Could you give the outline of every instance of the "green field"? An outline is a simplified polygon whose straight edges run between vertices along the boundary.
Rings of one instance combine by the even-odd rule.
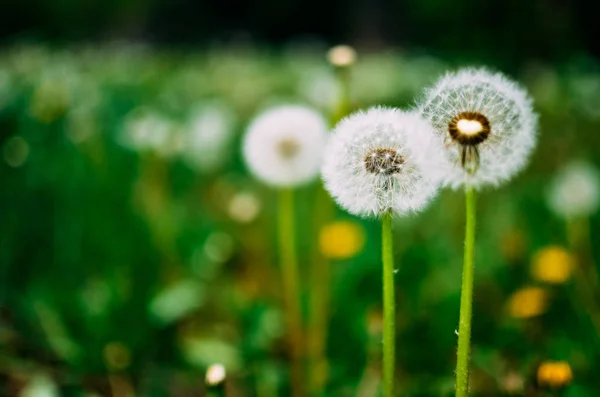
[[[4,48],[0,55],[0,396],[214,396],[291,396],[284,305],[276,238],[277,192],[255,180],[244,165],[239,144],[251,119],[263,110],[279,103],[305,104],[319,110],[332,124],[348,111],[379,105],[409,107],[438,76],[464,65],[458,61],[395,51],[359,52],[356,64],[343,76],[326,62],[326,48],[295,47],[275,52],[250,46],[196,52],[156,50],[145,46],[121,45],[57,48],[30,45]],[[580,160],[600,168],[600,65],[590,59],[578,58],[561,65],[528,64],[509,73],[530,91],[540,123],[538,144],[525,170],[497,189],[484,189],[479,193],[470,387],[475,396],[596,396],[600,388],[600,294],[598,287],[600,220],[598,212],[564,221],[548,205],[554,180],[563,167]],[[377,396],[381,377],[381,241],[379,221],[359,219],[334,206],[318,180],[295,191],[296,242],[301,276],[306,386],[319,396]],[[425,211],[394,221],[394,245],[396,301],[396,375],[398,396],[453,396],[464,233],[464,197],[461,191],[443,190]],[[214,363],[225,366],[226,380],[213,388],[206,384],[205,374]],[[341,81],[347,77],[349,104]]]

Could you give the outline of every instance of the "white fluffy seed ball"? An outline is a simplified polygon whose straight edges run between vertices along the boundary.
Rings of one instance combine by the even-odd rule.
[[[537,117],[532,108],[532,103],[526,92],[516,83],[498,73],[491,73],[483,69],[464,69],[459,71],[445,75],[431,89],[427,90],[418,107],[423,117],[430,121],[445,147],[445,155],[449,163],[444,183],[455,188],[465,184],[476,187],[487,184],[496,185],[507,180],[524,167],[536,142]]]
[[[389,108],[373,108],[366,111],[356,113],[344,119],[337,125],[330,138],[326,148],[322,175],[326,188],[339,205],[351,213],[363,217],[373,216],[377,217],[390,210],[395,214],[404,214],[422,209],[436,193],[445,163],[443,160],[442,149],[429,123],[421,118],[417,112],[406,112]]]
[[[185,144],[182,150],[182,155],[185,162],[194,169],[201,172],[213,172],[219,169],[227,162],[231,143],[234,137],[235,114],[233,110],[223,104],[217,103],[207,103],[195,109],[185,129]]]
[[[350,66],[356,62],[357,56],[356,50],[352,47],[348,45],[338,45],[333,47],[328,51],[327,56],[328,61],[333,65],[339,67],[346,67]]]
[[[245,136],[243,144],[243,153],[247,166],[256,177],[269,185],[279,187],[293,187],[309,182],[317,177],[322,163],[323,152],[326,140],[327,127],[324,118],[317,112],[307,107],[296,105],[287,105],[270,109],[258,116],[250,125]]]
[[[568,164],[559,172],[554,180],[548,193],[548,204],[551,210],[560,217],[568,219],[572,218],[589,216],[597,211],[600,203],[600,172],[592,165],[586,162],[579,161]]]

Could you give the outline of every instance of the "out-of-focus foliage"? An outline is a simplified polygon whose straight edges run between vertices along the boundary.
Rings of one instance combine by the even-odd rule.
[[[110,395],[203,395],[207,376],[225,376],[227,396],[288,396],[286,347],[275,241],[275,194],[250,178],[240,157],[239,140],[250,118],[269,105],[283,102],[308,103],[329,117],[340,94],[339,82],[326,62],[324,51],[291,50],[280,56],[255,48],[235,48],[197,53],[157,52],[143,46],[110,46],[61,49],[31,46],[5,49],[0,57],[0,395],[78,395],[82,392]],[[486,190],[480,195],[474,311],[472,389],[482,395],[525,394],[533,390],[564,387],[565,396],[592,396],[600,387],[598,376],[600,299],[597,293],[582,295],[577,269],[594,269],[600,255],[593,243],[589,251],[569,242],[566,224],[547,207],[546,197],[554,172],[570,160],[597,161],[600,151],[600,67],[582,60],[555,67],[530,63],[517,76],[532,92],[541,123],[538,147],[526,171],[498,190]],[[461,194],[444,190],[426,212],[397,221],[395,236],[397,307],[398,385],[402,396],[443,396],[452,394],[460,287],[464,209]],[[298,242],[305,302],[312,292],[307,269],[317,252],[328,258],[332,279],[327,347],[328,366],[327,396],[371,396],[379,378],[381,284],[378,222],[358,220],[338,210],[320,231],[323,219],[314,221],[318,182],[297,191]],[[378,104],[405,106],[450,66],[432,57],[390,52],[360,53],[350,76],[353,109]],[[597,213],[589,219],[586,241],[596,241],[600,230]]]

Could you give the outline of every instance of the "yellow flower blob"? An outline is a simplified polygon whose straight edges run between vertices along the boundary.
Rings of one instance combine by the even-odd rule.
[[[568,362],[564,361],[547,361],[540,364],[538,368],[537,375],[538,385],[553,388],[557,388],[562,387],[568,384],[572,381],[573,376],[571,368]]]
[[[534,256],[532,263],[532,274],[535,279],[548,283],[555,284],[562,283],[568,280],[572,272],[575,265],[575,260],[571,254],[563,248],[556,246],[549,246],[538,251]]]
[[[336,221],[326,225],[321,229],[319,237],[319,245],[321,253],[326,257],[330,259],[346,259],[354,256],[361,251],[364,246],[365,238],[365,234],[363,228],[357,223],[349,221]]]
[[[508,302],[508,311],[511,316],[517,318],[528,318],[537,316],[542,314],[546,311],[548,304],[548,292],[542,288],[538,287],[525,287],[515,292],[510,298]]]

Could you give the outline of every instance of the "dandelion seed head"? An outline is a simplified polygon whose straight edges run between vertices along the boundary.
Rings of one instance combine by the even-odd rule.
[[[600,203],[600,172],[591,164],[581,161],[576,161],[568,164],[561,170],[558,173],[548,192],[548,204],[552,211],[559,216],[563,218],[569,218],[589,216],[596,212]]]
[[[183,147],[182,154],[184,161],[191,167],[197,171],[204,172],[214,172],[224,165],[227,161],[232,140],[234,136],[235,114],[229,107],[221,103],[215,102],[204,104],[194,109],[188,122],[185,129],[185,146]]]
[[[441,147],[436,139],[430,125],[415,112],[405,112],[389,108],[373,108],[366,111],[356,113],[343,120],[336,126],[327,145],[322,173],[326,188],[339,205],[351,213],[362,217],[377,216],[390,209],[397,214],[404,214],[422,209],[435,194],[443,171],[444,162],[441,153]]]
[[[531,100],[525,91],[514,82],[498,73],[491,73],[483,69],[464,69],[458,72],[450,73],[440,79],[433,88],[427,91],[417,106],[424,118],[430,121],[445,147],[445,156],[448,161],[447,172],[443,182],[455,188],[466,184],[476,187],[487,184],[496,185],[507,180],[524,167],[536,142],[537,115],[533,112]]]
[[[156,154],[163,158],[171,158],[180,153],[181,149],[183,145],[182,136],[177,125],[168,118],[147,108],[140,107],[133,110],[126,116],[119,139],[119,142],[124,146],[136,151],[143,152],[151,152]]]
[[[350,66],[356,62],[357,54],[354,48],[348,45],[338,45],[333,47],[328,51],[327,56],[328,61],[333,65],[339,67],[346,67]]]
[[[326,122],[320,114],[309,108],[296,105],[287,105],[273,108],[260,115],[250,124],[244,140],[243,151],[245,160],[250,170],[257,178],[270,185],[281,187],[292,187],[309,182],[317,177],[322,162],[323,152],[326,140]]]
[[[221,383],[225,380],[226,376],[226,371],[225,367],[221,364],[213,364],[208,368],[206,373],[205,380],[206,384],[210,386],[215,386]]]

